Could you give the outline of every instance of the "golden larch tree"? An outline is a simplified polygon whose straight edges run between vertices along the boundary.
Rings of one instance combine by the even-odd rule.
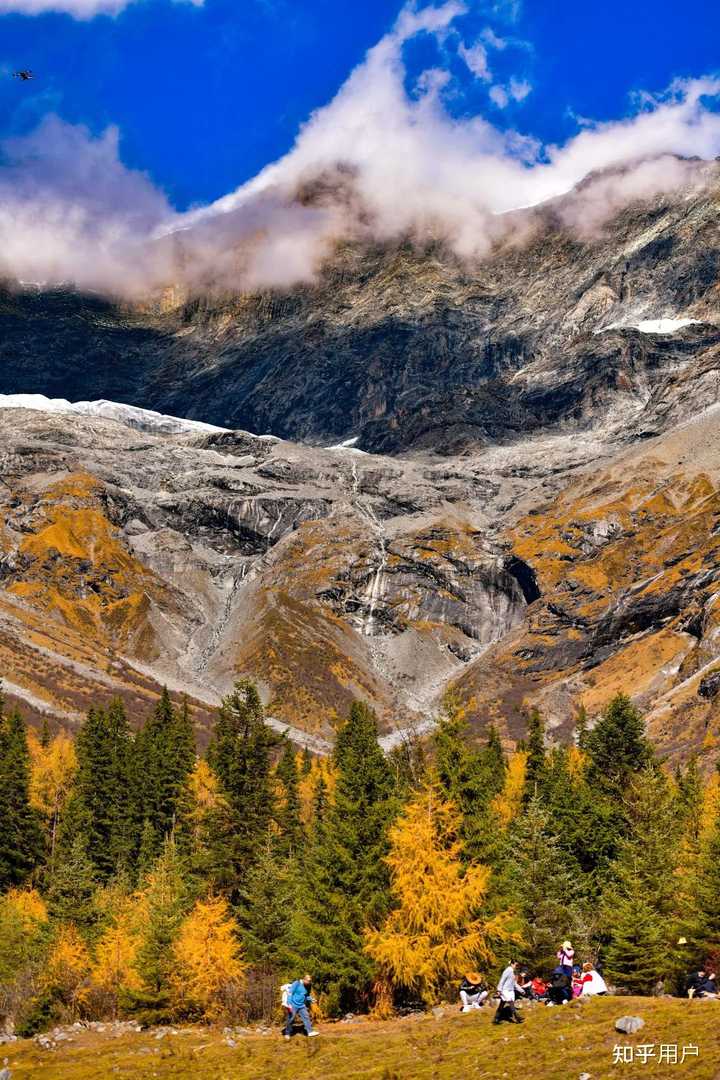
[[[0,984],[8,984],[22,968],[39,958],[45,950],[49,935],[49,920],[46,905],[39,893],[33,889],[10,889],[0,900]]]
[[[491,872],[487,867],[478,865],[464,867],[461,860],[460,815],[454,803],[443,799],[436,784],[432,783],[411,800],[390,832],[391,849],[387,859],[391,873],[391,890],[398,904],[380,929],[367,929],[365,937],[365,950],[379,966],[382,978],[393,987],[403,987],[417,993],[430,1005],[467,969],[491,964],[494,959],[489,940],[506,940],[511,936],[506,915],[483,917]]]
[[[521,809],[526,776],[527,760],[527,753],[523,751],[516,751],[509,758],[503,790],[496,796],[492,803],[492,808],[502,828],[507,828],[518,815]]]
[[[48,745],[44,745],[32,729],[28,733],[28,746],[31,762],[30,787],[30,802],[41,813],[47,822],[50,840],[51,858],[54,853],[57,833],[61,815],[70,792],[77,769],[77,758],[73,741],[67,733],[61,731]]]
[[[704,787],[700,820],[701,837],[707,838],[714,828],[720,813],[720,773],[714,769]]]
[[[219,897],[211,897],[197,902],[182,924],[173,948],[174,965],[171,980],[177,1006],[184,1012],[198,1015],[213,1021],[223,1015],[231,1016],[239,1013],[244,980],[245,965],[242,960],[237,923],[230,913],[226,899]]]
[[[93,985],[106,999],[112,1014],[116,1017],[119,1007],[120,996],[124,993],[142,990],[142,982],[137,969],[139,945],[139,938],[130,916],[124,911],[104,932],[97,943],[95,950],[95,956],[90,973]]]
[[[60,924],[49,953],[43,976],[44,988],[62,1001],[74,1014],[87,998],[89,987],[90,957],[86,946],[74,923]]]
[[[8,891],[2,898],[0,904],[9,917],[15,919],[24,933],[31,934],[37,933],[40,928],[48,923],[49,916],[45,902],[39,892],[34,889],[15,889]]]

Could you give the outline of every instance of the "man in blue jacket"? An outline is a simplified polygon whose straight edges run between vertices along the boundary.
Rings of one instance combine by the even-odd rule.
[[[297,979],[291,984],[287,998],[288,1015],[284,1033],[284,1039],[291,1039],[293,1024],[296,1015],[300,1016],[308,1037],[314,1037],[319,1035],[318,1031],[313,1029],[312,1023],[307,1006],[313,1003],[311,992],[311,976],[307,974],[301,979]]]

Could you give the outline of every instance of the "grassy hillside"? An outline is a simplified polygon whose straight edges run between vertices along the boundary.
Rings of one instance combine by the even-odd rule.
[[[233,1080],[345,1080],[456,1080],[460,1077],[488,1080],[525,1077],[541,1080],[576,1078],[587,1072],[593,1080],[622,1076],[641,1076],[651,1080],[672,1076],[702,1080],[716,1077],[720,1055],[720,1002],[693,1002],[666,999],[612,998],[552,1009],[531,1005],[524,1010],[528,1021],[521,1026],[491,1025],[491,1009],[465,1016],[447,1008],[442,1017],[425,1016],[381,1023],[326,1024],[321,1038],[312,1041],[298,1035],[288,1044],[278,1034],[238,1037],[233,1048],[219,1032],[187,1027],[159,1039],[153,1031],[135,1034],[80,1032],[73,1043],[60,1043],[55,1050],[44,1050],[28,1040],[5,1047],[13,1080],[99,1080],[110,1077]],[[656,1054],[645,1063],[637,1059],[630,1064],[612,1064],[615,1045],[654,1046]],[[659,1063],[660,1044],[682,1046],[697,1046],[698,1054],[676,1064]],[[622,1036],[614,1031],[614,1020],[626,1014],[643,1016],[647,1024],[637,1036]]]

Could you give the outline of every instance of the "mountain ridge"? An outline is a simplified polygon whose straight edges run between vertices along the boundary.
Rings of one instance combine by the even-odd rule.
[[[583,240],[556,220],[563,201],[528,212],[525,243],[502,243],[492,257],[472,269],[435,247],[344,245],[317,283],[288,293],[204,297],[133,308],[61,291],[5,289],[1,297],[0,394],[38,393],[89,402],[90,415],[0,410],[4,443],[0,583],[8,678],[30,700],[73,720],[99,692],[154,694],[163,682],[195,696],[202,712],[242,674],[257,679],[275,720],[326,744],[353,697],[372,703],[387,741],[404,729],[427,730],[447,689],[455,690],[478,732],[493,718],[510,740],[520,737],[531,704],[548,712],[557,737],[568,738],[580,705],[593,716],[629,670],[659,745],[677,757],[714,742],[717,702],[705,685],[720,650],[714,611],[717,463],[705,444],[717,445],[720,356],[718,169],[712,165],[707,186],[635,202]],[[225,430],[172,430],[120,406],[115,420],[93,414],[93,396],[215,425]],[[55,673],[43,680],[32,674],[39,644],[54,655]],[[669,472],[664,458],[688,442]],[[696,416],[703,417],[699,442],[692,433]]]

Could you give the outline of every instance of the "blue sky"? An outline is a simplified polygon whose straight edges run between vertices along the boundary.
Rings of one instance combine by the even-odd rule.
[[[27,134],[48,112],[99,135],[109,125],[118,125],[122,162],[147,173],[177,209],[211,201],[238,186],[291,148],[301,123],[333,97],[352,70],[393,25],[401,6],[394,0],[369,0],[353,5],[332,0],[207,0],[202,5],[165,0],[137,0],[115,16],[76,19],[67,14],[0,14],[0,138]],[[481,4],[468,1],[467,13],[454,19],[452,44],[424,33],[406,44],[407,88],[411,94],[419,73],[428,68],[447,68],[453,80],[443,89],[444,108],[453,116],[484,115],[500,130],[512,128],[546,142],[564,142],[578,130],[578,117],[615,121],[629,112],[634,91],[662,91],[675,78],[713,73],[720,68],[720,5],[706,0],[609,0],[600,5],[567,0],[527,0],[523,7],[508,2]],[[458,46],[468,50],[483,47],[491,76],[478,78],[457,55]],[[10,79],[9,72],[24,65],[37,73],[32,84]],[[52,0],[0,0],[0,10],[44,4]]]

